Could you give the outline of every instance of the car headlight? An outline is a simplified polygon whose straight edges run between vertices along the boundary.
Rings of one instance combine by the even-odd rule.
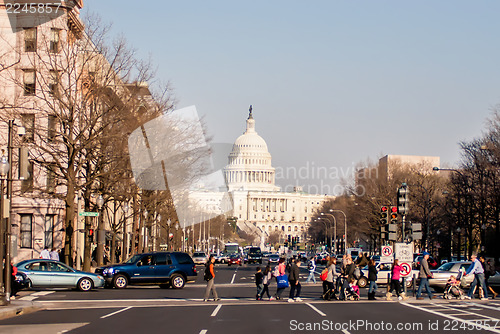
[[[109,275],[107,274],[112,275],[114,272],[114,268],[110,267],[111,268],[105,268],[103,271],[103,275]]]

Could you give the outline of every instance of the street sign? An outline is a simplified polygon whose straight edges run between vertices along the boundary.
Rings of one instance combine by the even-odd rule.
[[[408,244],[404,243],[396,243],[395,246],[395,258],[399,260],[400,263],[412,263],[413,261],[413,245],[412,243]]]
[[[79,216],[84,216],[95,217],[99,216],[99,213],[97,212],[81,212],[80,211]]]
[[[401,267],[401,271],[400,272],[402,277],[407,277],[411,275],[412,269],[412,265],[409,263],[405,262],[400,264]]]
[[[381,247],[381,256],[380,260],[382,263],[393,262],[394,258],[393,255],[393,247],[388,245],[386,245]]]

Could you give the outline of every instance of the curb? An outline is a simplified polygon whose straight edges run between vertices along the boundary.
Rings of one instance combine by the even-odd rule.
[[[0,321],[5,319],[14,317],[39,311],[45,309],[41,304],[34,302],[30,302],[12,301],[10,305],[4,306],[0,306]]]

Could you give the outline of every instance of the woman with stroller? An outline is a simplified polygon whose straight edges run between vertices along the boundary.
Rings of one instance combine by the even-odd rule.
[[[346,260],[346,265],[343,269],[342,272],[342,276],[340,288],[339,287],[340,291],[339,299],[342,300],[346,300],[346,290],[349,289],[349,283],[354,277],[355,265],[352,260],[351,257],[347,257]]]
[[[323,283],[323,287],[324,291],[323,299],[327,300],[336,299],[335,295],[336,291],[334,282],[336,281],[337,277],[336,266],[336,262],[337,262],[335,257],[331,257],[327,265],[327,270],[328,270],[326,279]]]
[[[396,290],[396,294],[399,300],[403,299],[402,298],[400,294],[401,291],[400,278],[401,271],[402,269],[399,263],[398,259],[395,259],[393,263],[392,269],[391,272],[391,280],[390,289],[388,293],[388,294],[392,294],[392,290]]]
[[[368,296],[368,300],[376,300],[375,295],[376,290],[378,289],[377,282],[376,284],[378,272],[376,268],[376,264],[374,260],[375,259],[370,259],[368,265],[368,277],[369,285]]]

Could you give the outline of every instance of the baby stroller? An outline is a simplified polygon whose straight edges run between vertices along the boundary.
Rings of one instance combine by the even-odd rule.
[[[459,299],[465,299],[465,292],[461,289],[460,285],[461,283],[460,279],[461,279],[463,273],[461,271],[457,276],[456,280],[454,282],[452,281],[448,281],[446,285],[444,290],[443,297],[445,299],[450,299],[454,298]]]
[[[353,283],[349,284],[346,278],[342,278],[340,288],[340,300],[359,300],[360,297],[359,292],[359,287]]]

